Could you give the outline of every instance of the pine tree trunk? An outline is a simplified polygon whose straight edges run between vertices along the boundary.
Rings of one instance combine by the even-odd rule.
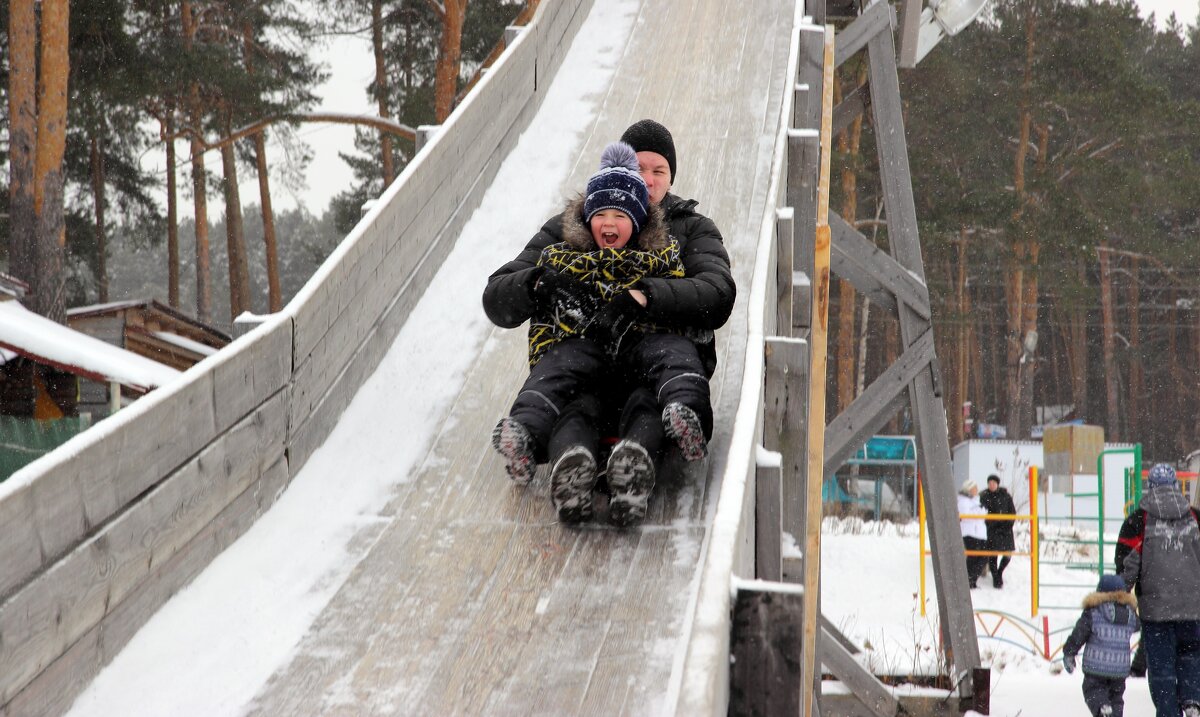
[[[855,289],[849,281],[839,278],[838,326],[836,354],[837,396],[837,410],[839,414],[849,407],[856,396],[855,365],[854,359],[856,340],[854,328],[857,300]],[[842,171],[843,218],[853,226],[857,218],[857,176],[853,165],[860,152],[863,116],[859,115],[852,124],[849,130],[839,133],[838,142],[839,150],[848,160]],[[865,68],[858,73],[858,84],[865,82]],[[835,90],[840,95],[840,83],[835,83]]]
[[[109,299],[109,286],[107,272],[107,254],[105,224],[106,201],[105,190],[106,183],[104,161],[104,155],[98,139],[94,133],[90,141],[90,164],[94,206],[94,231],[96,247],[98,298],[98,303],[107,303]]]
[[[279,272],[278,254],[269,179],[269,170],[267,160],[265,142],[265,129],[253,135],[256,165],[260,196],[260,206],[265,248],[265,257],[268,285],[268,311],[274,313],[282,310],[282,296]],[[243,26],[243,44],[247,73],[253,73],[253,29],[248,21]]]
[[[373,90],[377,99],[379,116],[387,119],[391,118],[389,105],[390,85],[386,74],[385,55],[383,35],[382,0],[372,0],[372,41],[375,65],[375,79],[373,85]],[[392,136],[388,133],[380,131],[381,147],[381,165],[384,189],[388,189],[395,177]],[[448,4],[452,4],[454,0],[447,0]]]
[[[1119,419],[1120,415],[1117,369],[1115,358],[1114,316],[1110,267],[1110,259],[1107,242],[1102,242],[1099,252],[1103,343],[1103,357],[1106,393],[1105,424],[1105,437],[1107,441],[1115,442],[1121,440],[1121,436]]]
[[[198,83],[192,81],[189,91],[189,115],[193,131],[190,142],[191,150],[192,178],[194,200],[197,300],[197,318],[203,323],[212,323],[211,268],[208,229],[206,192],[207,176],[205,166],[203,142],[198,135],[202,127],[202,109]],[[195,26],[192,15],[192,4],[190,0],[181,0],[181,16],[185,49],[190,51],[194,42]]]
[[[445,122],[453,110],[453,100],[456,92],[461,58],[461,35],[468,0],[443,0],[442,29],[439,45],[439,52],[435,70],[435,115],[439,123]]]
[[[1129,286],[1127,292],[1128,300],[1127,309],[1129,326],[1128,347],[1129,359],[1128,363],[1129,379],[1127,389],[1128,422],[1131,427],[1143,427],[1143,408],[1140,400],[1144,392],[1144,373],[1140,355],[1141,348],[1140,338],[1139,263],[1136,257],[1131,260]]]
[[[967,235],[966,230],[961,230],[956,244],[957,254],[956,277],[956,315],[954,364],[956,368],[953,399],[949,406],[951,413],[950,429],[951,445],[955,445],[966,437],[963,423],[962,408],[967,398],[970,372],[969,347],[970,324],[966,281],[967,273],[966,253]]]
[[[61,323],[66,319],[64,257],[65,251],[64,192],[64,172],[63,163],[66,140],[69,62],[69,0],[43,0],[41,19],[40,91],[38,97],[37,142],[34,170],[35,191],[34,202],[37,224],[31,308],[35,312]]]
[[[11,274],[27,282],[31,280],[34,269],[33,241],[36,233],[36,214],[34,210],[34,171],[37,135],[36,93],[37,89],[37,20],[34,0],[11,0],[8,31],[9,57],[8,115],[9,119],[9,197],[10,201],[9,270]]]
[[[180,308],[180,263],[178,225],[178,209],[176,164],[177,160],[174,135],[175,129],[174,116],[175,106],[171,102],[164,113],[163,128],[165,140],[167,174],[166,179],[167,201],[168,288],[168,302],[171,307],[176,309]]]
[[[268,284],[268,305],[270,313],[276,313],[283,308],[277,243],[274,221],[265,144],[265,130],[254,135],[254,140],[264,238]]]
[[[234,319],[242,313],[250,310],[248,265],[246,253],[241,203],[234,143],[227,143],[221,149],[223,172],[222,185],[225,203],[225,210],[230,298],[230,320]],[[232,132],[230,116],[226,112],[225,129],[227,135]]]

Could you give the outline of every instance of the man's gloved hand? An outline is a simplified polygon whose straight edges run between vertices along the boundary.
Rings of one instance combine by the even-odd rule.
[[[642,311],[642,307],[627,290],[614,297],[592,320],[584,330],[583,336],[603,346],[610,355],[616,355],[622,338],[633,327]]]
[[[570,278],[551,268],[541,267],[530,291],[534,303],[540,310],[557,315],[564,314],[572,318],[577,322],[582,322],[599,311],[603,302],[598,293],[590,286],[584,283]]]
[[[1073,673],[1076,668],[1076,656],[1064,654],[1062,659],[1064,667],[1067,673]]]

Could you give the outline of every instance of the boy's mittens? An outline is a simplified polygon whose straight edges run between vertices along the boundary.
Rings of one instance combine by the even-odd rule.
[[[564,315],[578,323],[584,321],[598,310],[602,301],[597,292],[588,285],[564,275],[553,269],[540,266],[530,290],[532,299],[538,308],[554,316],[557,321]]]
[[[616,355],[621,339],[634,325],[642,308],[630,292],[626,291],[616,296],[598,313],[594,317],[584,330],[584,336],[606,348],[608,354]]]
[[[1064,667],[1067,673],[1073,673],[1076,668],[1076,657],[1073,655],[1068,655],[1064,654],[1062,658]]]

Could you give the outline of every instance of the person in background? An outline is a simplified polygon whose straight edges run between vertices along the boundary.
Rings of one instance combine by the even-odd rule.
[[[996,475],[988,475],[987,480],[987,489],[979,495],[980,502],[988,514],[1015,514],[1015,506],[1011,494],[1000,485],[1000,478]],[[986,520],[987,549],[991,551],[1015,551],[1015,542],[1013,532],[1013,520]],[[998,589],[1003,587],[1003,573],[1011,561],[1011,557],[1007,555],[999,556],[993,555],[987,557],[994,587]]]
[[[960,524],[965,551],[981,551],[987,549],[987,533],[984,520],[980,518],[960,518]],[[980,515],[985,512],[979,500],[979,488],[974,480],[969,479],[961,486],[957,499],[958,511],[960,515]],[[969,583],[971,589],[976,589],[978,579],[988,564],[987,557],[968,555],[966,558]]]
[[[1116,560],[1126,585],[1135,588],[1140,606],[1150,692],[1159,717],[1200,717],[1200,516],[1182,493],[1173,466],[1161,463],[1150,468],[1147,489],[1138,507],[1127,516],[1119,532]]]
[[[1101,577],[1096,591],[1086,596],[1083,602],[1083,611],[1063,648],[1063,664],[1068,674],[1075,671],[1078,652],[1083,651],[1082,665],[1084,676],[1082,687],[1084,699],[1093,717],[1123,717],[1126,680],[1130,673],[1130,637],[1140,629],[1136,598],[1126,590],[1125,584],[1120,576],[1107,574]]]

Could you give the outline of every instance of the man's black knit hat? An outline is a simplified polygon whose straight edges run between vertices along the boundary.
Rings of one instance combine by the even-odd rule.
[[[671,133],[662,124],[650,119],[643,119],[629,126],[621,136],[620,140],[632,146],[635,152],[649,151],[659,154],[667,160],[671,175],[671,182],[674,183],[676,171],[676,162],[675,149]]]

